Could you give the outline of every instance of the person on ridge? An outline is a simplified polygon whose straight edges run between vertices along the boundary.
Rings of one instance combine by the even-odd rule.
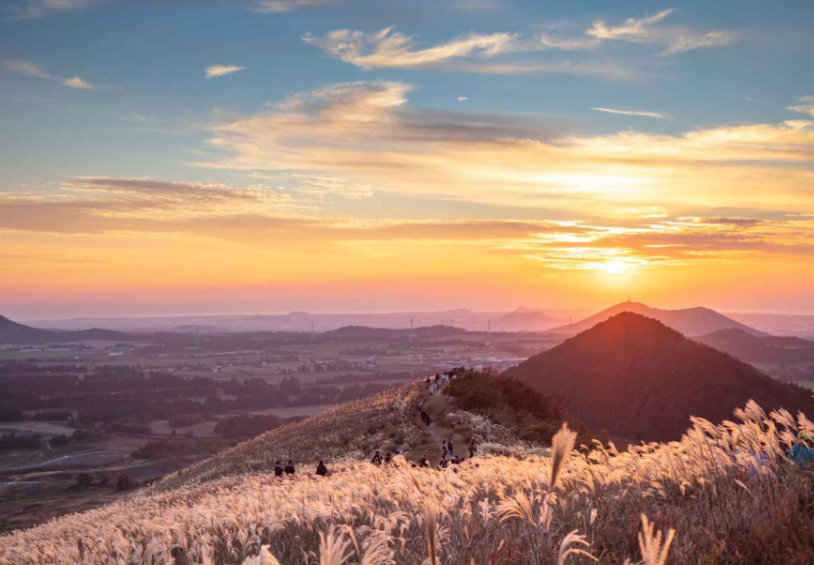
[[[392,456],[390,452],[387,452],[384,459],[384,463],[389,466],[392,462]]]
[[[327,476],[328,472],[327,468],[322,460],[320,460],[316,470],[316,474],[319,476],[323,477]]]
[[[284,469],[286,475],[291,475],[292,477],[295,473],[295,468],[292,460],[290,459],[289,459]]]
[[[420,468],[425,468],[429,467],[429,462],[426,456],[427,455],[423,455],[419,463]]]
[[[274,470],[274,474],[275,478],[283,478],[284,473],[284,469],[280,460],[277,460],[275,464]]]
[[[377,450],[374,455],[371,461],[374,465],[379,466],[382,464],[382,455],[381,457],[380,451]]]

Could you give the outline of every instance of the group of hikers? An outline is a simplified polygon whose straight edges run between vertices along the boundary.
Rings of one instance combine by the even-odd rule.
[[[460,369],[458,368],[454,368],[448,372],[438,373],[433,377],[429,374],[426,378],[425,383],[430,396],[433,396],[435,391],[440,389],[444,385],[455,379]]]
[[[450,371],[427,376],[425,382],[430,396],[444,385],[455,379],[457,375],[463,368],[455,368]],[[459,465],[465,459],[454,453],[454,443],[452,437],[442,442],[442,456],[437,469],[442,470],[452,465]],[[396,447],[393,453],[387,451],[384,455],[380,450],[376,450],[370,462],[379,467],[383,465],[388,466],[393,463],[395,456],[404,454],[401,447]],[[275,461],[274,474],[275,478],[283,479],[287,477],[292,477],[297,473],[293,460],[289,459],[284,466],[280,460]],[[418,404],[421,421],[425,426],[429,427],[433,421],[421,400]],[[330,474],[324,461],[320,460],[315,471],[317,476],[324,477]],[[417,464],[413,462],[412,467],[432,468],[425,453]],[[477,450],[476,440],[472,437],[469,448],[469,459],[473,458]],[[454,472],[458,472],[457,468],[453,467]]]
[[[292,460],[290,458],[284,467],[281,461],[277,460],[275,464],[274,471],[274,477],[282,479],[287,476],[293,477],[296,473],[296,469]],[[323,477],[328,476],[328,471],[327,467],[321,459],[316,467],[316,475]]]

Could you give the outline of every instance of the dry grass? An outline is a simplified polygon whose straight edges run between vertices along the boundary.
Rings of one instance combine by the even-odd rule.
[[[388,469],[350,460],[334,465],[334,474],[323,480],[305,472],[282,482],[263,471],[243,472],[244,465],[265,464],[261,448],[249,443],[198,467],[185,485],[176,476],[158,491],[0,538],[0,564],[228,564],[385,565],[395,564],[464,565],[622,564],[626,561],[648,565],[807,564],[814,562],[814,484],[808,475],[785,457],[785,443],[796,443],[799,429],[811,430],[811,422],[781,411],[767,416],[754,404],[737,413],[739,421],[716,426],[698,419],[680,442],[636,446],[620,454],[611,446],[598,446],[591,452],[571,451],[572,438],[566,429],[554,441],[551,457],[479,457],[460,466],[458,472],[411,468],[403,459]],[[394,418],[412,393],[406,389],[378,399],[368,408]],[[256,458],[224,465],[222,459],[245,457]],[[349,415],[326,415],[329,424]],[[263,440],[269,446],[276,430]]]

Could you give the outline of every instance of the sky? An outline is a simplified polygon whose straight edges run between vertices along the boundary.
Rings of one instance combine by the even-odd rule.
[[[0,313],[20,319],[47,317],[230,313],[393,311],[420,309],[601,308],[628,298],[662,307],[706,306],[731,311],[814,313],[814,7],[809,0],[719,2],[450,0],[7,0],[0,5]]]

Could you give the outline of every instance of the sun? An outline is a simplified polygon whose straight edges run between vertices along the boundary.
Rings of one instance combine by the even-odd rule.
[[[626,272],[627,268],[626,264],[622,261],[618,260],[611,260],[606,263],[604,267],[607,272],[612,275],[620,275]]]

